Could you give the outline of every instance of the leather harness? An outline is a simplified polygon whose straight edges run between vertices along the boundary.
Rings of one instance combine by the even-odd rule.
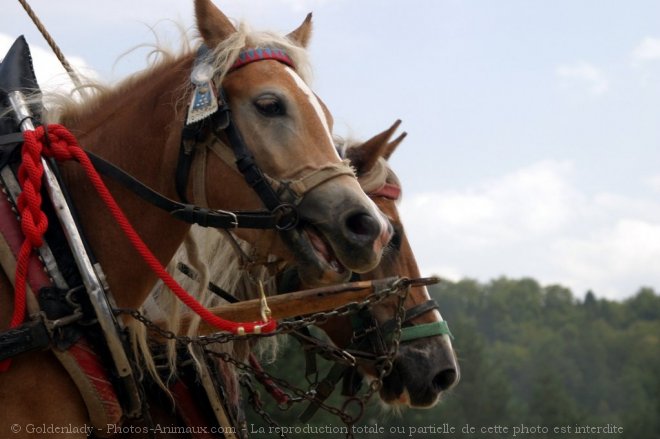
[[[177,166],[176,183],[179,193],[185,195],[192,155],[200,142],[211,133],[215,137],[225,134],[234,156],[231,166],[240,171],[248,184],[258,195],[268,210],[248,212],[232,212],[212,209],[187,203],[185,196],[181,196],[182,202],[166,198],[116,166],[89,152],[89,157],[100,172],[116,180],[150,203],[169,212],[174,218],[207,227],[226,228],[244,227],[265,229],[292,230],[298,223],[299,216],[297,206],[306,192],[324,182],[341,175],[354,175],[350,166],[343,162],[318,169],[298,180],[278,182],[264,174],[258,166],[233,121],[222,90],[218,88],[218,110],[211,115],[187,124],[182,131],[180,160]],[[112,403],[118,399],[112,384],[106,378],[85,376],[91,370],[102,370],[102,364],[114,357],[103,353],[102,360],[95,351],[99,347],[97,342],[83,344],[56,338],[53,331],[65,335],[81,322],[94,320],[94,311],[86,305],[80,311],[80,303],[70,300],[72,291],[84,291],[79,289],[49,293],[42,287],[39,295],[42,302],[50,297],[55,299],[54,303],[65,303],[64,307],[58,305],[56,312],[24,323],[21,327],[0,333],[0,360],[33,350],[46,348],[55,344],[61,347],[65,356],[75,352],[74,358],[58,356],[83,392],[83,387],[97,387],[89,392],[103,392],[109,399],[99,398],[102,404],[113,404],[113,409],[98,408],[97,412],[106,411],[97,418],[91,413],[93,424],[103,427],[120,421],[122,409]],[[10,78],[0,84],[0,107],[9,107],[6,95],[11,91],[27,92],[39,89],[34,77],[29,50],[23,38],[17,41],[20,63],[13,65],[14,59],[11,52],[5,58],[0,72]],[[21,133],[16,132],[17,122],[6,116],[0,116],[0,169],[18,158],[16,153],[23,140]],[[237,69],[250,62],[271,58],[292,66],[290,58],[280,49],[253,50],[249,49],[242,52],[233,68]],[[136,407],[140,407],[141,395],[135,394],[134,383],[122,390],[119,399],[130,407],[125,413],[129,416],[137,416]],[[32,120],[39,121],[41,106],[30,106]],[[124,377],[113,377],[113,382],[129,385]],[[87,403],[96,397],[83,395]],[[103,383],[109,384],[102,390],[98,386]],[[40,265],[35,271],[44,273]],[[53,161],[51,169],[58,169]],[[207,51],[202,49],[200,59]],[[289,197],[287,201],[282,200],[283,196]],[[102,273],[97,265],[97,274]],[[213,89],[212,78],[208,78]],[[24,120],[18,120],[19,127]]]

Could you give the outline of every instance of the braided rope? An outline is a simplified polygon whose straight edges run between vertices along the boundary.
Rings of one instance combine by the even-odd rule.
[[[43,243],[43,236],[48,227],[48,219],[41,209],[41,190],[43,171],[41,160],[42,145],[34,137],[26,135],[21,153],[22,157],[21,165],[18,170],[18,178],[21,185],[22,191],[17,200],[17,206],[21,217],[20,226],[25,238],[21,246],[17,260],[15,282],[15,301],[13,314],[10,323],[10,328],[14,328],[20,325],[25,318],[26,300],[26,284],[29,259],[33,248],[38,249]]]

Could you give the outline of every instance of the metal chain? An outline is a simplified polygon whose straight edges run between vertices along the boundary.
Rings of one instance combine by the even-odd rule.
[[[259,334],[249,333],[241,335],[224,332],[220,332],[207,336],[191,336],[179,335],[172,331],[162,328],[139,311],[135,309],[118,308],[113,311],[118,315],[122,314],[128,315],[143,324],[154,333],[167,340],[175,340],[182,344],[197,344],[203,346],[215,343],[226,343],[231,341],[270,337],[295,331],[304,327],[326,323],[329,319],[348,315],[357,311],[362,308],[377,304],[391,296],[396,295],[408,290],[411,281],[406,278],[401,278],[394,281],[388,288],[372,293],[359,302],[350,302],[331,311],[319,312],[302,318],[279,321],[278,327],[273,331]]]
[[[404,303],[409,289],[405,288],[402,294],[399,290],[398,297],[397,310],[395,319],[396,323],[391,344],[386,355],[377,358],[376,367],[379,375],[370,384],[366,392],[361,396],[347,399],[341,407],[337,408],[316,400],[314,390],[306,391],[294,386],[286,380],[278,378],[263,371],[256,370],[250,365],[237,360],[227,353],[207,351],[207,353],[233,365],[240,370],[253,375],[259,374],[294,393],[299,398],[294,401],[290,398],[290,404],[284,410],[289,409],[293,403],[305,401],[316,404],[322,409],[340,418],[347,426],[347,438],[353,438],[353,425],[361,418],[366,404],[375,393],[381,389],[384,378],[393,370],[394,358],[398,351],[400,341],[401,327],[405,313]],[[276,427],[280,437],[288,437],[269,414],[264,411],[257,391],[252,387],[247,389],[250,396],[248,400],[256,413],[260,416],[271,426]],[[351,404],[357,404],[358,414],[352,416],[346,412]]]
[[[350,302],[331,311],[321,312],[293,320],[285,320],[279,323],[276,330],[266,334],[249,334],[239,335],[228,333],[219,333],[208,336],[192,336],[179,335],[174,332],[161,327],[136,309],[116,309],[114,313],[128,315],[143,324],[149,330],[166,340],[173,340],[184,345],[195,344],[205,347],[212,344],[254,338],[259,338],[289,333],[311,325],[320,325],[332,318],[344,316],[378,303],[394,295],[398,297],[393,335],[386,354],[375,357],[377,377],[371,381],[367,390],[359,397],[348,398],[340,408],[334,407],[315,399],[315,391],[298,388],[285,380],[274,376],[264,371],[257,370],[250,365],[235,358],[227,352],[217,352],[204,349],[206,353],[232,365],[244,373],[241,382],[248,392],[248,400],[254,411],[270,425],[276,428],[282,438],[286,436],[275,420],[264,410],[258,393],[247,377],[261,375],[279,386],[287,389],[299,398],[289,398],[289,404],[283,409],[288,410],[294,403],[306,401],[316,404],[322,409],[342,420],[348,427],[347,438],[353,438],[352,427],[363,415],[364,407],[374,394],[382,388],[384,378],[391,373],[399,346],[403,320],[405,315],[404,303],[410,287],[410,279],[402,278],[393,282],[389,287],[371,294],[359,302]],[[350,353],[338,354],[342,349],[329,345],[322,348],[330,356],[352,357]],[[357,404],[358,410],[356,415],[352,416],[346,412],[352,404]]]
[[[263,409],[263,405],[259,393],[255,388],[250,374],[246,373],[242,373],[239,379],[239,382],[246,390],[248,394],[248,401],[254,410],[260,417],[266,421],[269,426],[275,428],[275,431],[279,431],[279,437],[286,439],[287,437],[276,421]]]
[[[323,409],[334,415],[339,417],[343,422],[348,423],[353,421],[353,418],[348,415],[337,408],[315,400],[315,392],[302,389],[291,384],[287,381],[281,378],[276,377],[264,371],[258,371],[248,364],[236,359],[230,354],[226,352],[207,351],[206,353],[232,365],[241,371],[254,375],[260,374],[267,379],[271,380],[277,385],[287,389],[300,398],[296,402],[304,400],[309,402],[313,402],[317,404]]]
[[[398,300],[395,321],[395,326],[391,343],[387,355],[379,357],[376,361],[376,368],[378,375],[376,379],[370,382],[368,389],[360,398],[356,397],[348,398],[342,406],[342,412],[345,412],[351,403],[357,402],[359,409],[358,416],[355,416],[350,424],[345,422],[348,428],[347,438],[353,438],[352,427],[361,417],[364,411],[365,406],[374,394],[382,388],[384,378],[391,373],[394,365],[394,360],[399,349],[402,326],[405,317],[405,312],[404,303],[409,291],[407,286],[403,291],[398,293]]]

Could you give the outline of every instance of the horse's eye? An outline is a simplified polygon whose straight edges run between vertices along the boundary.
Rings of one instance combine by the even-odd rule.
[[[254,104],[258,111],[263,115],[267,117],[275,117],[282,116],[286,114],[286,109],[284,104],[278,97],[270,95],[262,96],[255,100]]]
[[[398,225],[394,225],[394,232],[390,241],[388,245],[392,250],[396,250],[396,251],[400,250],[401,245],[403,236],[403,229],[402,227]]]

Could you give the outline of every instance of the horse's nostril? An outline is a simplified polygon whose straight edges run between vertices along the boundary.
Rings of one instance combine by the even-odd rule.
[[[365,213],[357,213],[346,218],[346,226],[350,232],[361,237],[371,239],[376,237],[380,232],[380,223],[372,215]]]
[[[432,382],[434,387],[438,390],[441,391],[447,390],[449,388],[456,382],[458,376],[457,371],[453,368],[449,368],[441,371],[434,377]]]

